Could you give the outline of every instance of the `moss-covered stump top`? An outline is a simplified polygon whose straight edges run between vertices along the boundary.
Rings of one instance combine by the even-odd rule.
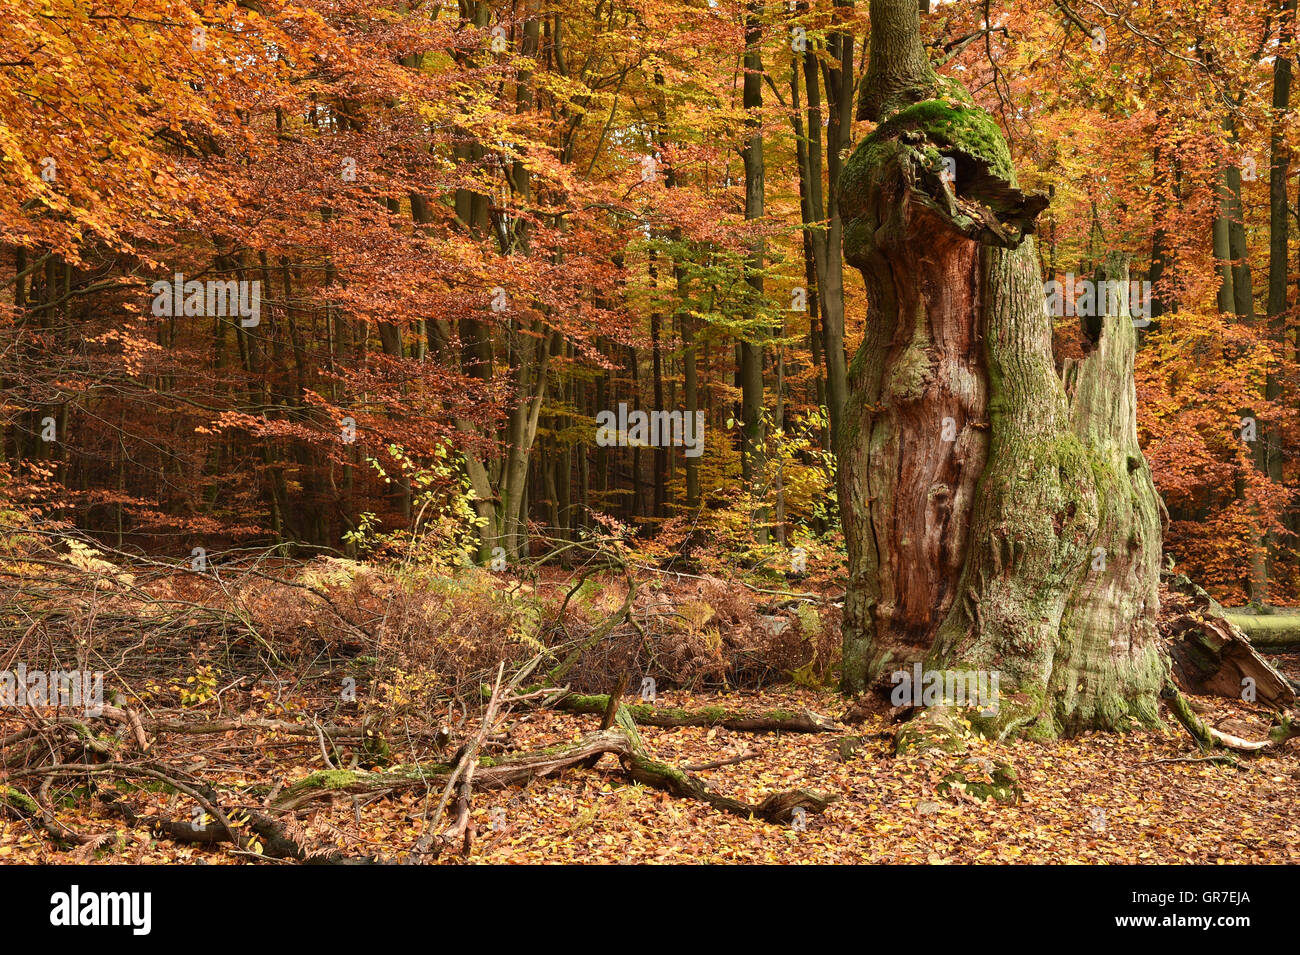
[[[971,102],[947,97],[917,102],[889,116],[858,146],[845,166],[840,183],[845,224],[845,253],[850,262],[860,261],[874,242],[887,210],[897,210],[898,203],[886,201],[877,208],[874,196],[883,190],[898,198],[887,185],[899,177],[912,198],[936,212],[960,233],[990,244],[1015,247],[1032,231],[1035,218],[1048,204],[1045,196],[1020,191],[1010,152],[1001,129],[988,113]]]
[[[868,138],[893,139],[905,131],[914,130],[922,132],[929,143],[940,148],[961,152],[981,160],[996,174],[1013,186],[1017,183],[1009,149],[998,125],[986,111],[974,105],[941,100],[925,100],[899,111],[883,122]]]

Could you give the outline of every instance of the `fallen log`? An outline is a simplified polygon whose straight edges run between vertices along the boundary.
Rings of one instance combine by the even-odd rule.
[[[297,723],[282,720],[254,718],[235,719],[199,721],[177,720],[158,720],[149,722],[147,727],[157,733],[184,734],[219,734],[250,729],[269,731],[292,735],[315,737],[321,731],[327,738],[350,739],[364,738],[368,732],[365,726],[346,727],[331,724]],[[109,715],[110,707],[104,706],[105,715]]]
[[[1170,649],[1174,675],[1180,686],[1194,694],[1211,694],[1233,699],[1257,702],[1274,709],[1285,709],[1295,704],[1295,693],[1288,681],[1267,662],[1228,618],[1184,613],[1170,622],[1169,629],[1179,636]]]
[[[831,721],[807,709],[797,710],[778,709],[756,713],[748,713],[723,707],[706,707],[694,710],[641,703],[622,705],[637,725],[666,728],[689,727],[722,727],[730,730],[752,732],[787,732],[808,733],[841,732],[842,728]],[[554,708],[573,713],[603,715],[609,706],[609,696],[605,694],[592,695],[570,694],[553,704]]]
[[[1291,611],[1268,613],[1256,613],[1248,610],[1234,609],[1222,609],[1221,615],[1241,630],[1255,649],[1267,652],[1275,652],[1300,647],[1300,612]]]
[[[647,754],[628,708],[620,704],[613,728],[590,733],[573,743],[498,758],[479,756],[474,779],[479,788],[494,789],[519,784],[579,766],[592,757],[608,753],[618,756],[624,772],[633,780],[677,796],[704,802],[722,811],[745,817],[753,816],[776,824],[790,821],[796,808],[820,814],[836,797],[802,789],[772,794],[757,806],[720,794],[690,773],[655,760]],[[381,773],[333,770],[314,773],[288,787],[274,802],[277,809],[292,809],[319,798],[337,794],[386,794],[410,789],[445,785],[454,768],[445,764],[420,764],[394,767]]]
[[[262,813],[249,813],[248,826],[262,841],[262,851],[258,854],[270,859],[296,862],[308,865],[362,865],[377,864],[379,860],[371,856],[349,856],[337,849],[309,853],[299,840],[290,836],[285,826]],[[233,841],[232,834],[220,825],[189,822],[152,815],[143,816],[135,814],[126,804],[116,803],[109,806],[132,826],[146,828],[156,836],[176,842],[212,846]]]

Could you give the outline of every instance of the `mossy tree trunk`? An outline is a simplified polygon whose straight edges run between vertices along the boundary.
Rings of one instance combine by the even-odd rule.
[[[1087,355],[1058,375],[1031,232],[1047,200],[1020,190],[1002,131],[960,85],[934,74],[921,43],[916,0],[871,0],[871,60],[860,103],[860,116],[880,123],[849,159],[842,184],[846,260],[862,272],[870,301],[865,338],[850,367],[848,407],[840,434],[840,491],[850,562],[844,621],[844,690],[858,692],[917,660],[932,668],[997,671],[1002,693],[994,728],[1047,734],[1154,722],[1167,666],[1157,650],[1155,626],[1162,509],[1137,442],[1133,374],[1134,334],[1125,296],[1102,317],[1083,319]],[[1127,285],[1127,271],[1117,262],[1113,277]]]

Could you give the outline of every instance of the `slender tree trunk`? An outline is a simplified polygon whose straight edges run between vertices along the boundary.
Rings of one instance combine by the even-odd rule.
[[[819,351],[824,355],[826,372],[824,400],[828,410],[832,435],[838,433],[847,394],[847,361],[844,349],[844,295],[840,201],[842,154],[850,139],[853,102],[853,38],[845,31],[834,31],[828,39],[828,55],[839,70],[824,65],[816,50],[810,47],[803,54],[803,76],[807,99],[806,111],[807,145],[798,152],[802,214],[806,240],[810,247],[816,280],[815,300],[821,335]],[[823,107],[822,78],[826,78],[828,102]],[[851,9],[851,4],[837,1],[835,9]],[[796,125],[797,134],[802,141],[802,126]],[[822,129],[823,117],[827,121],[825,138]],[[823,185],[823,169],[828,174]]]
[[[1153,151],[1153,190],[1156,194],[1150,262],[1148,277],[1153,289],[1150,306],[1151,318],[1153,322],[1166,312],[1165,301],[1166,293],[1159,287],[1169,264],[1168,236],[1165,227],[1170,207],[1165,186],[1166,172],[1164,166],[1165,158],[1158,144]]]
[[[1267,304],[1268,339],[1276,354],[1281,355],[1286,339],[1289,220],[1286,185],[1290,167],[1290,155],[1287,143],[1286,115],[1289,109],[1292,80],[1292,61],[1297,0],[1280,0],[1279,50],[1273,61],[1272,124],[1270,135],[1269,250],[1268,296]],[[1282,433],[1276,410],[1282,396],[1282,384],[1276,360],[1270,360],[1266,378],[1265,400],[1275,409],[1261,430],[1256,463],[1277,486],[1283,483]],[[1257,596],[1261,603],[1268,601],[1268,583],[1281,556],[1277,533],[1270,528],[1265,535],[1266,566],[1263,575],[1263,592]]]
[[[683,303],[680,313],[680,330],[683,346],[683,369],[684,413],[693,428],[699,411],[698,370],[695,335],[695,319],[686,303],[688,288],[685,268],[678,264],[676,271],[679,298]],[[699,456],[684,456],[684,465],[686,484],[686,507],[693,511],[700,506],[700,481]]]
[[[1242,174],[1240,166],[1234,163],[1225,168],[1225,178],[1227,205],[1225,211],[1228,221],[1229,255],[1232,260],[1233,286],[1233,308],[1239,320],[1249,322],[1254,316],[1252,276],[1244,222],[1244,206],[1242,196]],[[1224,126],[1234,147],[1239,142],[1234,116],[1227,114],[1224,120]]]
[[[1220,173],[1216,186],[1217,194],[1217,205],[1216,214],[1212,224],[1212,249],[1219,276],[1219,285],[1217,295],[1217,306],[1220,313],[1231,314],[1235,312],[1234,273],[1231,260],[1229,211],[1231,189],[1228,179],[1228,174],[1226,166]]]
[[[1219,182],[1219,206],[1214,224],[1213,241],[1221,279],[1218,300],[1220,310],[1233,313],[1238,322],[1250,324],[1253,320],[1253,290],[1245,236],[1241,170],[1236,163],[1224,163]],[[1268,588],[1267,545],[1260,528],[1261,514],[1252,508],[1256,526],[1250,545],[1247,588],[1251,602],[1261,604],[1266,601]],[[1231,114],[1224,114],[1222,126],[1234,147],[1238,141],[1235,119]],[[1234,485],[1235,496],[1241,500],[1247,493],[1247,475],[1239,474]],[[1257,437],[1253,455],[1258,465],[1262,466],[1260,443]],[[1242,418],[1256,418],[1252,408],[1240,408],[1239,413]]]
[[[663,317],[656,307],[650,315],[652,354],[652,375],[653,409],[662,412],[670,410],[664,404],[663,367],[661,341]],[[667,493],[669,449],[661,442],[656,442],[652,450],[653,462],[653,515],[657,518],[665,517]],[[658,297],[658,270],[656,253],[651,249],[649,260],[649,275],[653,296]]]
[[[757,499],[765,499],[767,493],[764,412],[764,334],[758,329],[750,314],[750,330],[740,345],[740,384],[742,393],[743,471],[748,491]],[[759,4],[752,3],[747,7],[743,91],[743,105],[751,131],[743,153],[746,185],[745,219],[753,221],[764,217],[764,163],[761,124],[763,69],[760,48],[762,33]],[[750,288],[755,308],[761,307],[764,292],[763,267],[765,252],[765,242],[760,238],[753,240],[747,266],[746,281]],[[768,516],[766,505],[755,507],[753,528],[758,542],[766,544]]]

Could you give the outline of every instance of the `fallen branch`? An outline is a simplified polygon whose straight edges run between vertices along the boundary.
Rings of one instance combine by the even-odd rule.
[[[1300,732],[1293,728],[1289,720],[1284,718],[1280,724],[1272,728],[1266,740],[1248,740],[1229,734],[1210,726],[1200,719],[1180,691],[1170,681],[1166,681],[1160,697],[1165,700],[1174,716],[1185,728],[1203,750],[1213,749],[1217,746],[1237,752],[1254,753],[1278,747]]]
[[[272,731],[292,735],[316,737],[319,730],[332,739],[354,739],[364,737],[367,731],[365,727],[348,727],[331,724],[321,724],[295,723],[281,720],[254,718],[205,721],[151,721],[147,727],[156,733],[189,734],[216,734],[251,729]],[[112,708],[105,705],[104,709],[106,716]]]
[[[478,753],[488,732],[494,724],[501,699],[501,683],[504,672],[504,661],[499,666],[496,682],[476,736],[464,749],[463,754],[449,777],[436,810],[431,817],[426,817],[426,831],[417,842],[412,855],[418,857],[429,852],[437,835],[437,830],[454,786],[457,791],[457,813],[455,822],[441,838],[444,844],[450,844],[463,837],[466,855],[469,849],[470,802],[474,774],[478,764]]]
[[[696,772],[715,769],[737,764],[758,757],[762,753],[757,750],[746,750],[745,752],[733,757],[697,764],[684,764],[681,768],[688,772]]]
[[[802,789],[769,795],[761,804],[753,805],[716,793],[706,783],[685,771],[657,761],[648,756],[627,707],[619,706],[614,728],[591,733],[574,743],[499,758],[479,756],[474,779],[481,788],[494,789],[519,784],[576,767],[593,757],[609,753],[616,755],[631,779],[680,797],[702,801],[722,811],[746,817],[754,816],[775,823],[789,822],[796,808],[815,813],[823,811],[835,797]],[[312,800],[338,794],[386,794],[450,780],[455,767],[439,764],[396,768],[379,774],[355,771],[316,772],[287,788],[276,801],[277,808],[294,809]]]
[[[546,681],[547,685],[553,686],[560,683],[582,656],[612,632],[624,620],[631,621],[631,613],[637,589],[636,581],[627,565],[620,561],[627,585],[626,595],[623,604],[593,629],[581,643],[573,648],[567,657],[547,674]],[[567,606],[568,595],[563,605]]]
[[[841,727],[809,710],[774,710],[757,713],[750,713],[718,707],[707,707],[697,710],[658,706],[644,703],[622,706],[638,725],[670,728],[694,726],[707,727],[719,726],[730,730],[752,732],[787,732],[808,733],[841,732]],[[553,707],[567,712],[596,715],[605,713],[609,705],[609,696],[604,694],[592,695],[571,694],[559,700]]]
[[[201,826],[152,816],[140,817],[125,803],[109,798],[109,807],[132,823],[146,825],[158,835],[181,841],[211,844],[231,841],[240,852],[309,864],[367,864],[375,861],[369,857],[348,857],[335,848],[322,853],[310,853],[284,824],[264,813],[247,809],[227,810],[221,806],[218,793],[206,783],[184,781],[180,771],[160,769],[154,766],[107,762],[103,763],[69,763],[23,769],[10,774],[12,778],[35,776],[42,778],[41,792],[45,793],[55,778],[62,775],[105,775],[142,776],[157,780],[193,799],[216,823],[211,826]],[[0,805],[29,814],[34,810],[41,818],[45,828],[57,841],[78,844],[92,849],[105,840],[99,836],[82,836],[54,821],[40,801],[31,799],[12,787],[0,787]],[[252,852],[242,829],[244,824],[263,841],[260,853]]]

